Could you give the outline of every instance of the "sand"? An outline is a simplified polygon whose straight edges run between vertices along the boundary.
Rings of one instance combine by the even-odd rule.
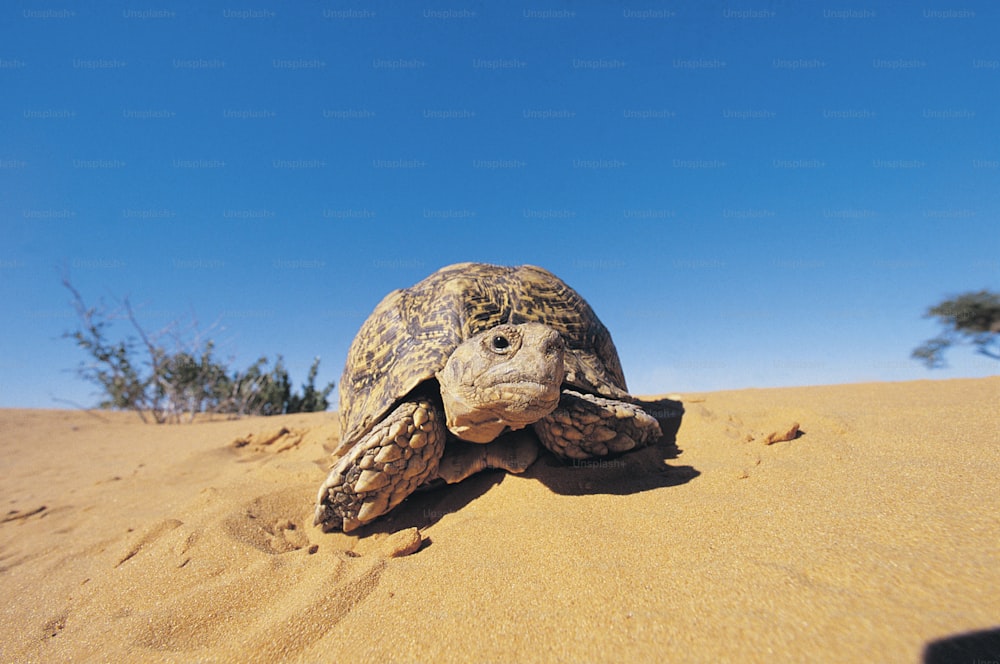
[[[144,425],[130,414],[24,410],[0,410],[0,496],[3,519],[0,536],[0,662],[106,661],[147,662],[398,661],[840,661],[947,661],[953,656],[1000,659],[1000,508],[1000,377],[984,379],[736,391],[681,395],[686,410],[675,441],[609,461],[565,467],[546,455],[521,476],[491,472],[411,498],[388,517],[354,535],[326,534],[311,525],[313,501],[337,438],[336,416],[328,413],[177,425]],[[963,633],[987,632],[964,642]]]

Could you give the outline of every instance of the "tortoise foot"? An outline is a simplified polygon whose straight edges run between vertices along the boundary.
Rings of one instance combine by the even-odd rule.
[[[583,459],[604,456],[646,446],[659,438],[662,434],[657,420],[636,404],[568,390],[564,390],[558,408],[534,425],[539,438],[543,445],[562,459]]]
[[[319,491],[314,523],[327,531],[340,529],[349,532],[375,519],[395,507],[428,479],[436,475],[445,444],[446,432],[439,410],[429,399],[414,399],[400,404],[370,432],[364,436],[337,461]]]

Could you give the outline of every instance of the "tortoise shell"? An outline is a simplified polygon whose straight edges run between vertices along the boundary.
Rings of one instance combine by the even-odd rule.
[[[395,404],[421,385],[434,379],[456,347],[467,339],[501,324],[542,323],[561,333],[567,346],[565,383],[583,391],[630,400],[617,351],[609,333],[586,301],[564,282],[543,268],[527,265],[513,267],[474,263],[461,263],[442,268],[411,287],[392,291],[379,303],[361,327],[351,345],[340,385],[341,451],[347,449],[391,411]]]

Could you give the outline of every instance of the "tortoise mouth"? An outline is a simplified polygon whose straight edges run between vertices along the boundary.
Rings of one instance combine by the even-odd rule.
[[[483,382],[481,386],[485,388],[506,388],[511,390],[544,392],[553,391],[558,393],[560,386],[552,384],[551,382],[528,379],[512,379],[506,378],[487,382]]]
[[[500,380],[481,385],[481,399],[479,406],[484,410],[489,410],[506,415],[505,419],[532,421],[538,419],[552,409],[559,400],[561,392],[561,384],[522,379],[520,380]],[[540,416],[535,416],[536,411],[546,411]],[[525,417],[519,418],[519,413]]]

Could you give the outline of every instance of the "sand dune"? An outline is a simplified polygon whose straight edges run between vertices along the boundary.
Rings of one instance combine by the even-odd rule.
[[[336,416],[321,414],[165,426],[143,425],[130,414],[0,410],[3,518],[0,528],[0,661],[18,661],[401,661],[915,661],[991,655],[1000,634],[1000,377],[985,379],[688,394],[676,442],[607,461],[565,466],[544,455],[524,476],[484,473],[461,484],[415,495],[388,517],[352,536],[312,528],[313,501],[337,438]],[[780,440],[798,422],[797,438]]]

